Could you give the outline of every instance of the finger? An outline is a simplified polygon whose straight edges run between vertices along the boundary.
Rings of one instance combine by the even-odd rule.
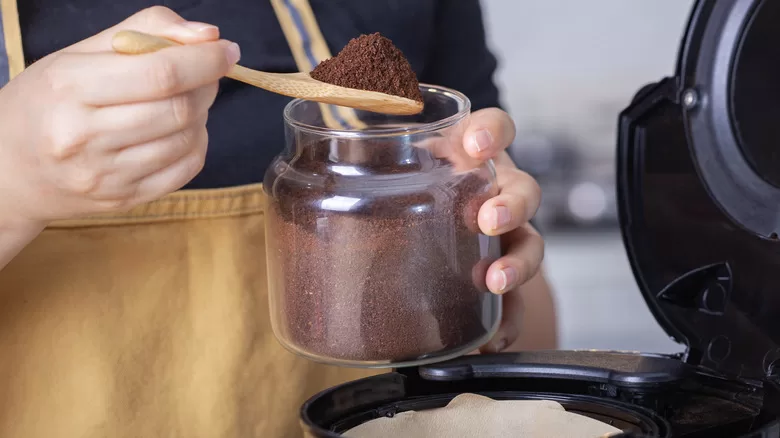
[[[497,294],[502,294],[528,281],[538,271],[544,256],[544,242],[540,235],[530,225],[526,225],[509,232],[501,237],[507,242],[507,250],[506,254],[494,262],[488,269],[486,279],[487,286],[490,291]]]
[[[206,85],[214,83],[227,74],[240,56],[240,50],[236,44],[225,40],[192,45],[169,47],[153,53],[138,55],[124,55],[112,53],[80,54],[67,54],[58,59],[56,66],[49,76],[54,88],[70,90],[84,104],[96,106],[104,106],[163,99],[187,92]]]
[[[196,125],[204,120],[217,95],[218,87],[216,82],[167,99],[129,104],[101,107],[94,112],[89,123],[99,134],[90,140],[88,146],[97,150],[114,150],[130,145],[136,145],[169,136],[190,126]]]
[[[491,340],[480,348],[480,352],[488,354],[493,353],[498,353],[503,351],[517,340],[520,334],[521,319],[525,311],[524,302],[521,291],[516,289],[502,296],[502,318],[498,330]]]
[[[558,333],[556,308],[549,285],[544,276],[541,268],[534,277],[523,285],[502,296],[503,313],[499,329],[491,341],[480,349],[484,353],[492,353],[502,351],[528,351],[551,350],[558,348]],[[532,308],[530,312],[525,311]]]
[[[189,22],[168,8],[160,6],[154,6],[136,13],[122,22],[92,37],[75,44],[63,50],[65,52],[105,52],[113,50],[111,42],[115,34],[123,30],[133,30],[171,39],[184,44],[191,44],[217,40],[219,36],[219,29],[215,26],[210,24],[197,22]]]
[[[435,158],[447,160],[452,166],[454,172],[466,172],[474,169],[482,165],[482,161],[470,157],[466,152],[463,146],[463,142],[462,129],[455,129],[459,132],[440,136],[430,136],[415,142],[414,147],[429,151]]]
[[[199,145],[198,149],[189,154],[167,167],[139,181],[138,185],[136,202],[140,204],[153,201],[181,188],[191,180],[202,170],[205,160],[208,141],[208,137],[206,132],[206,139]]]
[[[204,147],[208,139],[204,117],[203,121],[190,128],[177,132],[170,136],[146,143],[121,150],[114,158],[112,177],[106,184],[107,188],[116,190],[122,187],[138,183],[143,179],[157,173],[179,161],[186,156],[194,153]]]
[[[519,227],[528,222],[536,213],[541,203],[541,190],[537,182],[528,174],[513,167],[503,166],[496,166],[496,172],[497,180],[500,191],[498,195],[485,202],[480,208],[478,218],[479,227],[484,234],[492,236],[502,234]]]
[[[136,196],[141,181],[173,165],[188,156],[205,147],[208,137],[206,132],[205,121],[200,125],[176,133],[168,137],[127,148],[110,157],[111,162],[107,166],[99,183],[94,190],[90,192],[91,199],[100,201],[127,200]]]
[[[501,152],[508,148],[514,140],[516,132],[514,123],[507,113],[497,108],[488,108],[473,113],[463,138],[463,144],[468,154],[472,157],[483,161],[495,157]]]

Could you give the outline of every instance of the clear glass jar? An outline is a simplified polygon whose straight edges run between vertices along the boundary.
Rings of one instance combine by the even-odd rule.
[[[363,367],[414,366],[451,358],[471,352],[489,340],[496,331],[501,317],[501,298],[489,292],[485,284],[486,268],[501,255],[499,239],[481,234],[476,221],[480,206],[498,192],[492,162],[481,163],[468,157],[461,144],[470,113],[470,102],[463,94],[443,88],[421,85],[426,109],[416,116],[393,116],[364,112],[356,112],[366,127],[352,130],[326,128],[321,111],[329,108],[310,101],[294,100],[285,108],[286,148],[267,170],[263,184],[267,195],[266,234],[271,321],[275,335],[286,348],[309,359],[332,364]]]

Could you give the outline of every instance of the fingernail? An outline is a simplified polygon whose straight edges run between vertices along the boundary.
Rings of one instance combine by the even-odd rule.
[[[504,292],[513,287],[514,287],[518,279],[518,274],[516,269],[512,267],[506,267],[500,270],[500,286],[499,291]]]
[[[497,206],[493,208],[492,217],[492,229],[497,230],[507,225],[510,221],[510,212],[507,206]]]
[[[229,64],[232,65],[238,62],[241,57],[241,53],[239,45],[237,43],[231,42],[226,49],[226,53],[227,59]]]
[[[183,26],[194,32],[198,33],[205,32],[211,30],[218,30],[217,26],[205,23],[197,22],[184,22]]]
[[[488,130],[484,129],[475,133],[473,141],[476,152],[481,152],[486,150],[491,147],[493,140],[491,133]]]
[[[501,338],[501,339],[497,341],[494,345],[494,349],[496,352],[500,352],[504,350],[507,346],[508,342],[506,338]]]

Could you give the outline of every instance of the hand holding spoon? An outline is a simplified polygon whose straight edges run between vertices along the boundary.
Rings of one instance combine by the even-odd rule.
[[[227,77],[279,94],[291,97],[374,112],[398,115],[413,115],[422,111],[423,103],[411,99],[378,92],[361,90],[334,85],[313,79],[308,73],[271,73],[254,70],[236,64]],[[175,41],[135,31],[120,31],[113,37],[112,44],[115,51],[124,54],[141,54],[153,52],[180,44]]]

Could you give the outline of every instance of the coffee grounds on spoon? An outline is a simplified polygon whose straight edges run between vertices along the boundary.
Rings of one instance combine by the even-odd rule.
[[[408,61],[400,50],[393,44],[391,40],[377,33],[363,35],[350,41],[336,57],[323,61],[310,73],[311,77],[317,80],[339,86],[362,90],[379,92],[411,99],[419,102],[423,101],[419,88],[419,82]]]

